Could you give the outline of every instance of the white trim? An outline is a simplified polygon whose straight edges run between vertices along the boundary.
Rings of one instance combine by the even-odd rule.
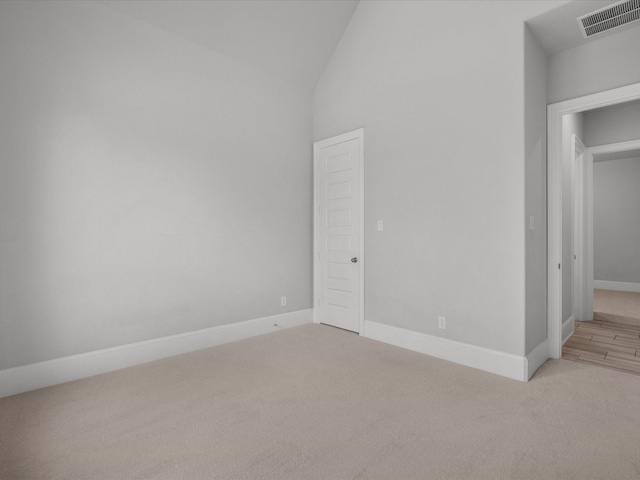
[[[635,150],[640,149],[640,139],[635,140],[613,143],[600,145],[588,147],[588,149],[592,155],[596,155],[608,153],[613,153],[624,152],[630,150]]]
[[[575,328],[575,320],[572,315],[562,323],[562,345],[564,345],[569,338],[573,335]]]
[[[611,290],[629,292],[635,292],[640,293],[640,283],[625,282],[611,281],[598,280],[594,280],[593,284],[595,289]]]
[[[521,381],[528,381],[528,367],[526,358],[519,356],[430,335],[366,320],[366,337],[372,339],[463,365]]]
[[[562,171],[561,167],[562,153],[562,117],[567,114],[583,112],[597,108],[640,99],[640,83],[630,85],[557,103],[548,106],[548,180],[547,184],[548,226],[548,327],[549,353],[552,358],[560,358],[562,343],[562,294],[561,271],[557,266],[563,264],[562,253]]]
[[[243,339],[311,322],[312,318],[312,309],[306,309],[297,311],[194,331],[105,349],[3,370],[0,371],[0,398],[24,392],[71,381],[149,362]]]
[[[360,289],[359,294],[360,308],[359,312],[360,320],[359,318],[360,328],[359,335],[364,336],[365,332],[365,259],[365,189],[364,177],[365,178],[364,168],[365,164],[365,147],[364,128],[357,130],[360,140],[360,169],[359,173],[360,187],[360,233],[359,240],[360,262],[359,267]]]
[[[533,349],[526,358],[526,367],[527,379],[531,379],[531,378],[540,366],[542,366],[549,358],[549,343],[548,339],[546,339]]]
[[[365,234],[364,227],[364,163],[365,159],[364,152],[364,127],[356,130],[325,139],[314,142],[313,147],[313,196],[314,202],[313,213],[314,217],[313,222],[314,229],[313,240],[313,263],[314,267],[313,282],[313,323],[319,323],[318,310],[319,312],[320,284],[318,276],[320,271],[319,264],[319,213],[320,204],[319,197],[319,176],[320,158],[319,153],[321,148],[356,139],[359,140],[359,150],[360,156],[359,161],[360,169],[359,174],[360,192],[359,205],[360,209],[359,216],[359,225],[360,229],[358,263],[360,283],[359,288],[359,335],[365,335],[364,305],[365,278],[364,273],[365,257],[364,238]]]

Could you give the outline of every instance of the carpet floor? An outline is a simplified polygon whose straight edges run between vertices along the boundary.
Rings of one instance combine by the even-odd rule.
[[[640,479],[640,377],[562,360],[549,360],[527,384],[394,347],[326,326],[310,324],[61,385],[0,399],[0,478],[115,479],[141,478],[212,479],[350,479],[365,478],[472,479],[527,478],[582,479]]]
[[[628,292],[598,289],[594,289],[594,311],[602,314],[619,316],[637,319],[640,323],[640,293],[636,292]]]

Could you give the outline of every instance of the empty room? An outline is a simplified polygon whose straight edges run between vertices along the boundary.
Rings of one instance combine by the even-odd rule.
[[[637,244],[626,241],[626,259],[608,268],[603,251],[608,229],[627,230],[640,206],[630,176],[640,158],[640,1],[568,0],[0,0],[0,479],[223,478],[227,479],[458,478],[639,478],[640,427],[640,311],[604,311],[602,296],[640,284]]]

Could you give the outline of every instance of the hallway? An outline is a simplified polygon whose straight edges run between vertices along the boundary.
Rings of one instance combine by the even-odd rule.
[[[562,358],[568,360],[595,365],[637,375],[640,375],[640,293],[605,290],[594,290],[594,320],[587,322],[576,321],[574,334],[569,338],[563,347]]]

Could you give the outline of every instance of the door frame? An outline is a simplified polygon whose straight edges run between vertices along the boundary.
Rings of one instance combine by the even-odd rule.
[[[562,259],[562,117],[567,114],[584,112],[590,110],[607,106],[619,104],[640,99],[640,83],[625,86],[548,105],[547,109],[548,143],[547,176],[548,242],[548,293],[548,307],[547,332],[549,343],[549,357],[554,358],[561,358],[562,346],[562,265],[567,259]]]
[[[360,304],[359,313],[359,335],[363,336],[365,332],[364,309],[364,266],[365,260],[364,237],[364,142],[364,127],[356,130],[314,142],[313,149],[313,194],[314,198],[313,209],[313,273],[313,323],[319,323],[320,273],[319,230],[320,208],[319,184],[320,164],[320,148],[353,140],[359,140],[359,184],[360,188],[359,209],[359,250],[357,267],[359,271],[359,285],[358,300]]]
[[[593,309],[594,265],[593,237],[594,233],[593,226],[594,222],[593,211],[594,207],[593,200],[593,178],[594,156],[604,154],[623,152],[630,150],[640,150],[640,138],[635,140],[598,145],[591,147],[587,147],[586,156],[587,177],[589,192],[588,190],[586,219],[587,227],[587,238],[591,248],[587,250],[586,267],[587,278],[590,288],[588,301],[592,311]]]

